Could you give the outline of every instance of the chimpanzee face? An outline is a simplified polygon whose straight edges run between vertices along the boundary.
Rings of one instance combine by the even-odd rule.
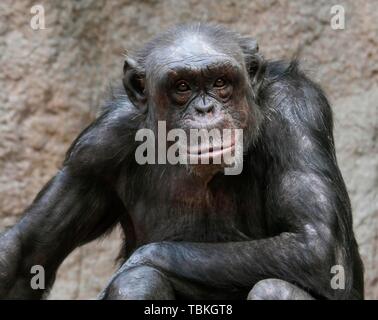
[[[146,89],[148,93],[147,102],[155,114],[157,120],[167,120],[167,129],[177,128],[188,129],[210,129],[214,128],[221,129],[245,129],[250,122],[250,106],[248,102],[249,86],[244,63],[238,62],[235,58],[212,47],[201,38],[193,37],[181,42],[158,51],[161,57],[146,74]],[[157,59],[154,55],[152,59]]]
[[[137,66],[132,73],[129,68],[136,62],[127,62],[124,83],[130,99],[138,106],[147,112],[151,127],[155,129],[158,121],[166,121],[166,130],[181,129],[188,133],[192,129],[203,129],[210,130],[215,129],[221,132],[225,129],[242,129],[244,138],[241,142],[243,148],[249,146],[252,135],[258,125],[257,116],[257,106],[253,103],[251,82],[241,48],[237,47],[230,50],[222,50],[222,46],[217,46],[203,37],[195,35],[189,35],[165,46],[155,48],[148,56],[144,64],[145,70],[138,72]],[[219,141],[211,141],[209,146],[201,146],[193,152],[201,154],[202,149],[212,157],[212,151],[219,148]],[[234,148],[235,136],[233,135],[230,143],[226,147]]]

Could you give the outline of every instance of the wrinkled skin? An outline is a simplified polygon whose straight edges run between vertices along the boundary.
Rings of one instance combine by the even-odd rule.
[[[124,262],[99,297],[105,299],[313,299],[363,299],[363,277],[362,266],[353,232],[350,203],[335,157],[331,109],[322,91],[300,71],[295,63],[264,61],[254,40],[214,26],[199,25],[176,28],[154,39],[133,57],[127,57],[124,69],[123,89],[112,101],[97,120],[81,133],[71,146],[61,169],[40,192],[19,223],[0,237],[0,298],[40,299],[52,285],[59,265],[72,250],[99,237],[119,223],[124,230],[126,242],[122,251]],[[242,174],[227,177],[223,172],[224,165],[138,165],[133,156],[138,145],[134,138],[139,128],[156,129],[159,120],[167,121],[167,129],[180,128],[187,131],[193,128],[243,128],[244,161]],[[30,268],[37,264],[45,266],[47,290],[33,290],[30,286]],[[332,289],[330,285],[333,265],[342,265],[345,271],[345,289]]]

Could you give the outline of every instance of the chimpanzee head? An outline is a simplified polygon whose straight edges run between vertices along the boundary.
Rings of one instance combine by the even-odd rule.
[[[171,29],[152,40],[139,52],[133,58],[128,56],[125,61],[123,82],[127,93],[132,103],[143,112],[147,112],[148,123],[154,130],[158,121],[166,121],[167,130],[180,128],[187,132],[191,129],[220,129],[243,129],[243,148],[245,152],[256,136],[261,119],[261,113],[255,101],[260,80],[259,79],[263,65],[256,41],[248,37],[244,37],[218,26],[197,24],[182,26]],[[202,146],[193,152],[197,154],[211,152],[217,148],[217,142],[213,141],[210,146]],[[231,144],[235,142],[233,138]]]

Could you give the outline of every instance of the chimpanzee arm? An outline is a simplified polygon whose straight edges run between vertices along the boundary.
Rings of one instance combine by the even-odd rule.
[[[112,181],[117,176],[117,166],[132,150],[133,145],[132,122],[135,118],[125,106],[121,106],[103,114],[79,136],[68,151],[66,159],[62,168],[56,175],[40,192],[30,207],[26,210],[25,215],[20,222],[0,237],[0,298],[18,299],[41,298],[53,283],[57,269],[63,260],[73,249],[102,235],[117,223],[119,214],[124,210],[123,205],[116,195]],[[46,290],[32,290],[31,285],[31,268],[35,265],[41,265],[45,271],[45,278]]]
[[[270,238],[240,242],[218,243],[188,243],[166,242],[148,245],[139,249],[124,266],[125,269],[142,264],[154,266],[167,274],[217,288],[250,288],[261,279],[276,278],[288,281],[309,291],[316,296],[330,298],[354,298],[362,296],[361,290],[355,290],[356,286],[353,282],[353,255],[355,248],[349,200],[336,162],[332,134],[332,119],[330,107],[321,90],[293,68],[286,70],[284,75],[268,85],[261,94],[261,106],[266,113],[266,121],[262,130],[260,145],[267,163],[265,207],[266,220],[274,235]],[[331,288],[332,265],[342,265],[345,271],[345,290],[335,290]]]

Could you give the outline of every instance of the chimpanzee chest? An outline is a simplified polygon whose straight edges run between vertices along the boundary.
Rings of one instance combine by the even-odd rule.
[[[133,227],[135,241],[137,246],[152,242],[167,241],[213,242],[232,241],[241,241],[263,237],[265,233],[265,226],[259,199],[254,199],[253,194],[244,198],[240,192],[240,185],[231,178],[227,179],[222,175],[214,177],[209,181],[204,181],[199,177],[191,175],[186,172],[177,171],[172,173],[164,172],[159,180],[153,180],[151,175],[143,180],[144,175],[139,175],[138,196],[128,203],[127,207]]]

